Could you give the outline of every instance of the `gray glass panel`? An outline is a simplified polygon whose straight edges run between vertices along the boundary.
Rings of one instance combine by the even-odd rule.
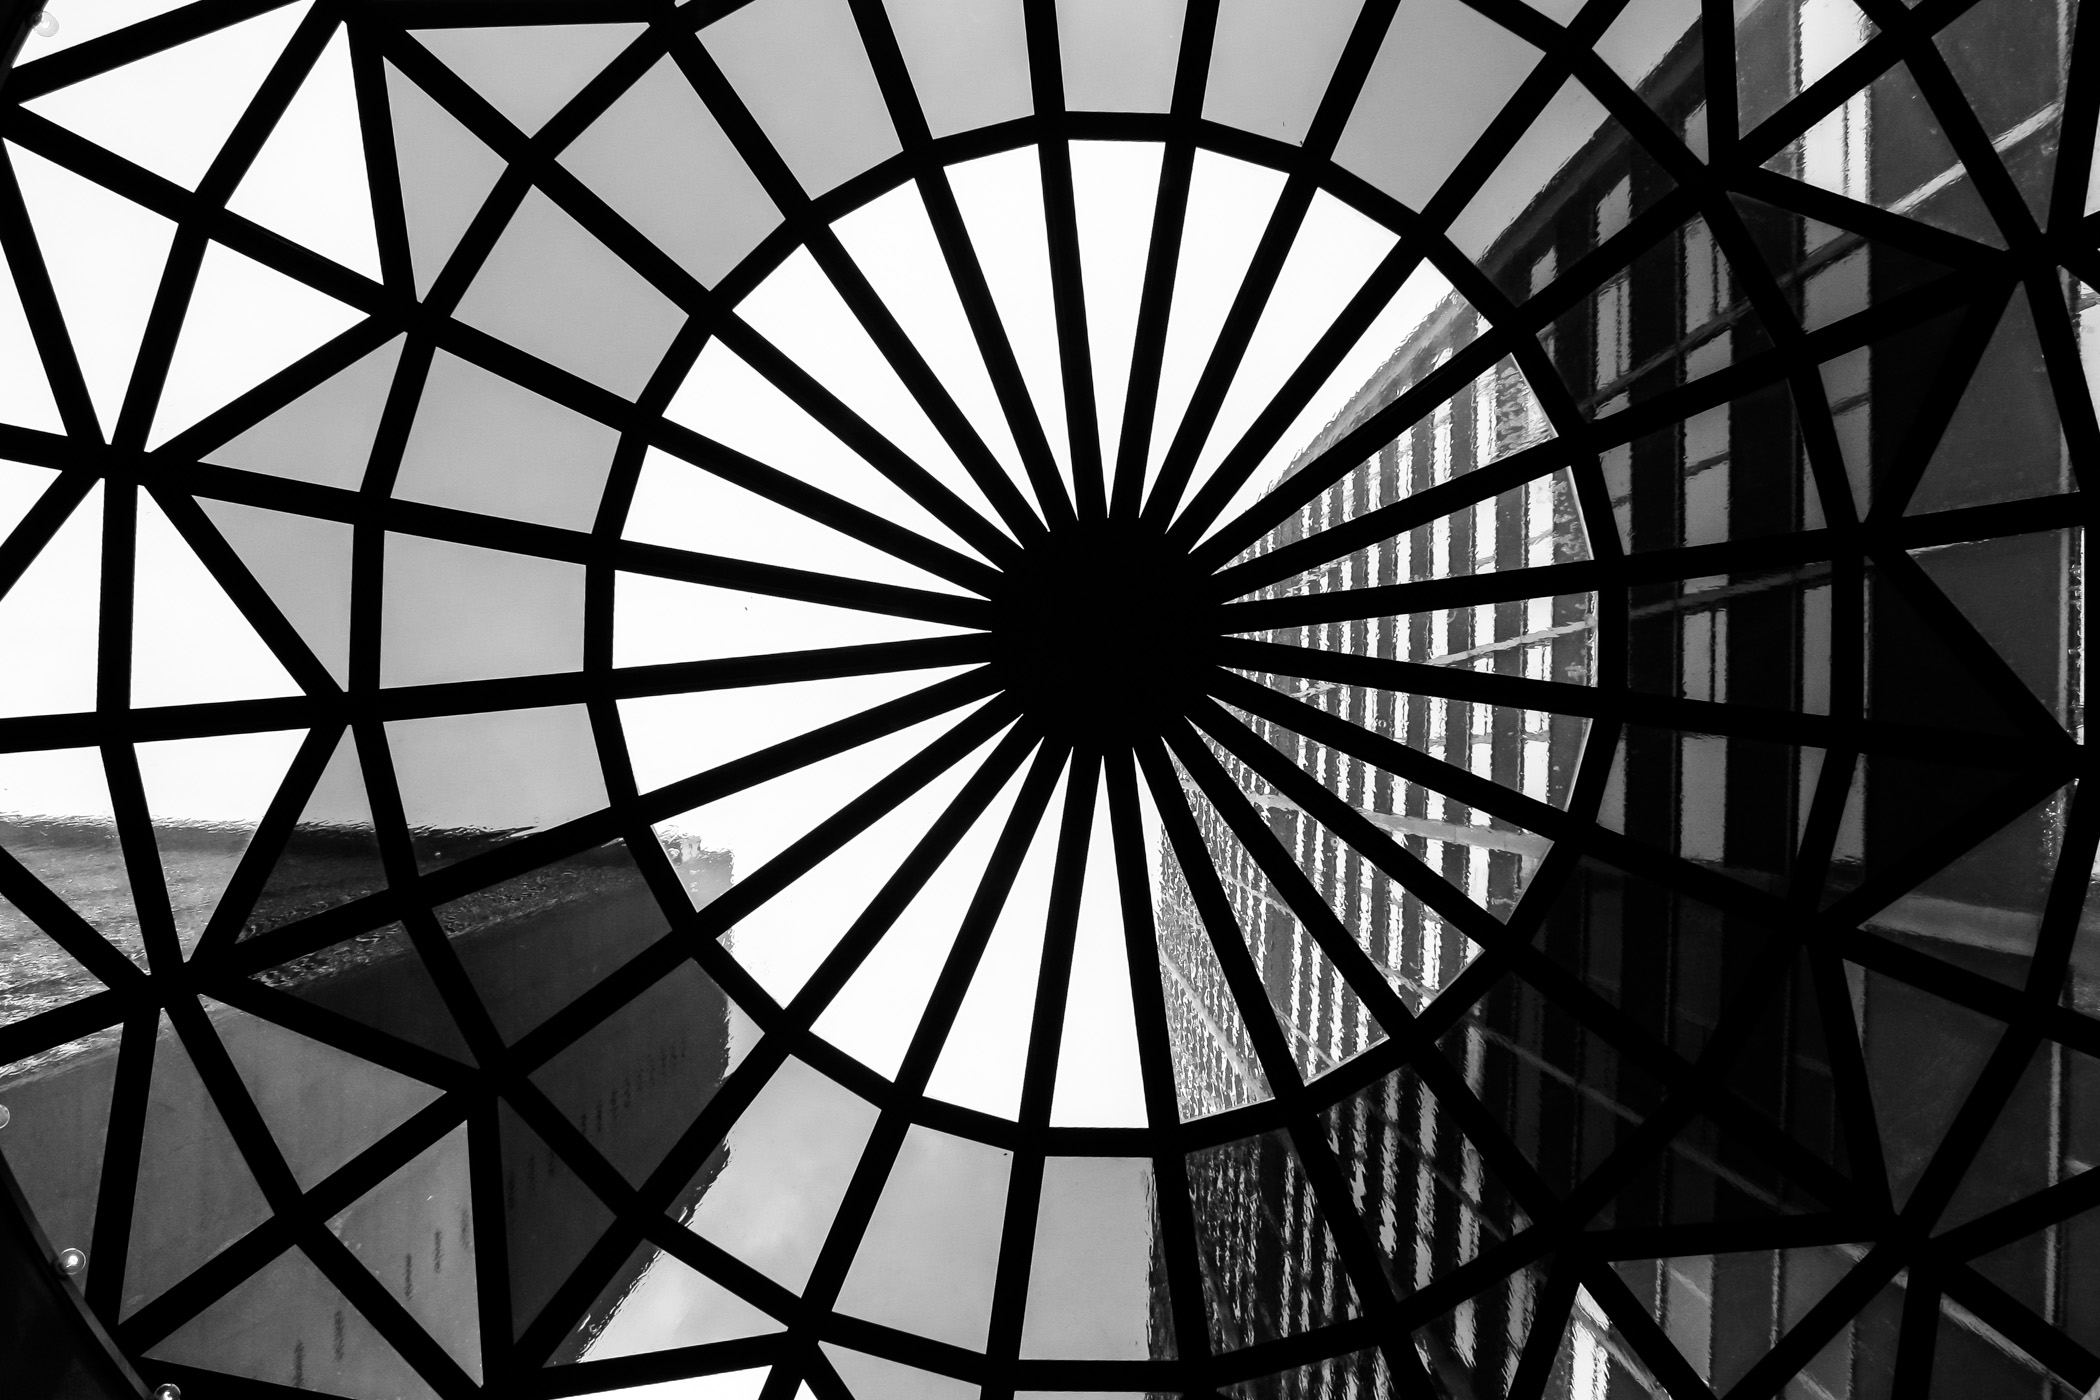
[[[417,833],[417,856],[428,863],[458,859],[504,834],[550,826],[596,809],[605,802],[605,787],[588,714],[580,705],[393,722],[386,729],[407,822]]]
[[[915,1125],[906,1136],[838,1301],[841,1311],[967,1348],[983,1348],[989,1324],[1012,1153]]]
[[[220,464],[337,487],[354,488],[361,482],[403,343],[397,337],[205,456],[207,460]]]
[[[778,210],[673,61],[661,59],[561,154],[561,160],[625,219],[704,283],[716,282],[781,221]]]
[[[385,604],[382,626],[381,683],[394,687],[505,675],[529,675],[574,670],[582,665],[582,611],[584,569],[579,565],[397,533],[387,538]]]
[[[434,356],[402,460],[395,490],[403,498],[578,530],[591,528],[618,437],[614,430],[476,366],[440,351]]]
[[[1067,109],[1077,111],[1167,111],[1171,105],[1185,8],[1184,0],[1057,0],[1057,16]]]
[[[410,80],[390,66],[386,70],[389,107],[393,122],[403,205],[418,293],[428,290],[505,167],[499,157]]]
[[[645,28],[638,24],[572,25],[487,26],[464,29],[417,31],[417,38],[522,130],[535,132]]]
[[[1301,142],[1327,88],[1335,64],[1362,8],[1361,0],[1221,0],[1204,105],[1204,117],[1287,142]]]
[[[702,30],[702,39],[792,171],[810,193],[821,193],[896,153],[900,146],[846,0],[757,0]]]
[[[933,137],[939,137],[1026,115],[1032,110],[1029,63],[1022,0],[885,0],[885,7]]]
[[[1132,1359],[1175,1355],[1175,1346],[1163,1312],[1152,1308],[1152,1272],[1157,1228],[1154,1178],[1150,1160],[1122,1158],[1050,1157],[1045,1163],[1020,1350],[1021,1356]]]
[[[330,1229],[470,1376],[482,1379],[476,1250],[467,1129],[460,1126],[445,1136],[328,1224]]]

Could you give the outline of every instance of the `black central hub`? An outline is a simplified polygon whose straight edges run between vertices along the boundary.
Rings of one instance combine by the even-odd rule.
[[[1158,533],[1120,522],[1096,522],[1059,529],[1031,544],[995,598],[994,635],[1008,685],[1050,734],[1087,747],[1120,746],[1146,734],[1158,734],[1164,721],[1183,711],[1214,630],[1198,575],[1184,552],[1171,549]]]

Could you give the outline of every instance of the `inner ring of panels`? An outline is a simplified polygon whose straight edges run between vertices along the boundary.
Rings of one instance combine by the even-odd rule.
[[[149,1378],[233,1377],[353,1395],[572,1392],[711,1374],[725,1396],[1130,1391],[1589,1394],[1807,1378],[1834,1394],[1988,1335],[2029,1374],[2080,1387],[2100,1376],[2076,1308],[1980,1257],[2081,1210],[2092,1029],[2078,919],[2093,838],[2069,813],[2075,680],[2048,681],[1972,579],[2056,566],[1943,552],[2078,532],[2067,475],[2093,424],[2077,365],[2083,284],[2009,268],[2082,264],[2076,206],[2091,135],[2065,135],[2051,194],[1954,119],[1991,91],[1941,56],[1956,17],[1786,11],[1831,80],[1717,137],[1696,74],[1696,7],[1324,6],[760,4],[508,15],[402,4],[141,6],[135,30],[91,13],[10,73],[0,226],[21,330],[6,595],[53,664],[7,702],[7,958],[38,974],[3,1022],[8,1161],[52,1241],[87,1249],[80,1288]],[[1849,167],[1846,94],[1894,63],[1954,136],[1953,175],[1894,212]],[[2041,872],[2002,903],[2016,976],[1914,942],[1951,872],[2012,850]],[[1968,411],[2024,366],[2050,413],[2053,486],[1945,462]],[[1630,304],[1662,239],[1682,327],[1745,306],[1642,388]],[[2042,1195],[1964,1184],[2021,1155],[1991,1124],[2034,1080],[2058,1107]],[[1875,340],[1946,324],[1925,362],[1948,411],[1870,390]],[[1718,1296],[1755,1254],[1775,1311],[1763,1359],[1724,1358]],[[1576,131],[1632,165],[1583,204],[1578,237],[1550,201]],[[1964,1047],[1960,1065],[1888,1067],[1867,1008]],[[1968,804],[1946,828],[1884,841],[1874,805],[1905,792]],[[1839,111],[1838,160],[1809,137],[1772,175],[1747,157]],[[1873,668],[1900,651],[1944,687],[1932,714],[1890,704],[1915,678]],[[1628,988],[1644,962],[1675,979],[1662,1025]],[[1967,1234],[1928,1250],[1922,1230],[1953,1198]],[[2075,1232],[2049,1238],[2051,1279],[2087,1260]],[[1968,180],[1983,221],[1931,203]],[[1793,413],[1777,456],[1745,430]],[[1700,189],[1709,168],[1763,200]]]

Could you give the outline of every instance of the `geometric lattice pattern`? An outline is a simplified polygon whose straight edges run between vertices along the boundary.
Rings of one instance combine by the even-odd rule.
[[[2081,1397],[2100,1385],[2100,806],[2084,791],[2085,483],[2100,455],[2100,266],[2091,214],[2100,55],[2069,0],[1305,0],[196,0],[77,0],[46,15],[7,5],[0,162],[0,1154],[138,1375],[197,1395],[559,1396],[680,1382],[678,1394],[858,1400],[897,1396]]]

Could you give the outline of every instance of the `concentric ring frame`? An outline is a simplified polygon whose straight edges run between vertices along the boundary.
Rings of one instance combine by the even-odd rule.
[[[122,1270],[101,1263],[86,1296],[137,1358],[295,1243],[437,1394],[581,1392],[770,1365],[766,1395],[849,1393],[821,1340],[1008,1393],[1089,1389],[1193,1394],[1374,1348],[1394,1390],[1433,1395],[1455,1365],[1437,1323],[1518,1270],[1538,1279],[1505,1376],[1512,1395],[1552,1385],[1580,1291],[1673,1394],[1712,1393],[1614,1263],[1737,1250],[1861,1245],[1849,1271],[1728,1393],[1773,1394],[1902,1273],[1908,1281],[1892,1363],[1899,1394],[1931,1367],[1941,1297],[1977,1315],[2067,1385],[2100,1381],[2100,1362],[2053,1317],[2031,1315],[1975,1261],[2090,1210],[2091,1169],[1937,1235],[1932,1230],[2038,1049],[2100,1055],[2100,1026],[2067,998],[2096,838],[2092,804],[2071,798],[2055,852],[2057,873],[2019,986],[1977,980],[1868,925],[1902,895],[2083,773],[2082,729],[2038,700],[1981,628],[1914,561],[1933,546],[2068,530],[2083,524],[2077,493],[1907,513],[1986,339],[2014,300],[2034,317],[2074,475],[2099,441],[2060,271],[2092,273],[2092,234],[2082,207],[2100,87],[2082,78],[2092,40],[2075,38],[2047,220],[2039,227],[1935,43],[1969,8],[1862,6],[1879,32],[1826,77],[1738,136],[1731,21],[1708,34],[1708,151],[1700,155],[1591,48],[1624,11],[1605,0],[1561,18],[1512,0],[1467,1],[1542,52],[1535,69],[1419,213],[1332,159],[1398,10],[1389,2],[1352,11],[1331,77],[1293,145],[1203,117],[1219,5],[1194,3],[1180,27],[1171,110],[1063,112],[1058,7],[1023,5],[1033,115],[938,138],[930,136],[885,10],[853,3],[850,13],[903,147],[897,154],[809,199],[696,34],[729,8],[318,2],[193,194],[67,132],[21,104],[104,70],[276,7],[205,2],[9,74],[5,138],[177,223],[168,269],[108,446],[13,174],[0,186],[0,233],[66,432],[0,428],[13,459],[62,474],[0,548],[11,586],[96,484],[104,484],[107,572],[130,572],[124,524],[143,495],[165,510],[304,692],[297,698],[131,709],[128,612],[104,602],[96,712],[0,720],[0,750],[100,746],[135,895],[145,970],[109,950],[20,862],[0,861],[0,892],[108,986],[51,1013],[0,1026],[0,1062],[113,1026],[124,1030],[92,1256],[125,1258],[163,1009],[261,1187],[271,1218],[143,1308],[121,1317]],[[1016,1122],[908,1092],[808,1032],[717,941],[767,888],[766,871],[695,909],[651,826],[780,768],[993,697],[898,778],[841,808],[828,842],[1002,731],[1001,774],[1026,771],[1017,819],[984,874],[994,896],[1017,866],[1067,755],[1048,717],[1000,697],[1007,662],[989,639],[895,643],[853,663],[982,668],[820,735],[638,795],[622,741],[618,697],[847,673],[796,655],[629,672],[613,666],[614,577],[621,570],[918,614],[968,628],[994,616],[992,604],[912,599],[622,540],[628,499],[652,445],[694,464],[793,489],[662,416],[704,346],[724,332],[762,371],[793,380],[729,310],[792,254],[808,249],[849,296],[1001,521],[951,521],[989,567],[804,496],[802,506],[1003,602],[994,572],[1052,535],[1108,518],[1232,577],[1205,599],[1200,692],[1158,735],[1071,754],[1050,941],[1068,952],[1093,804],[1104,799],[1117,837],[1148,1117],[1130,1129],[1053,1127],[1049,1121],[1063,1004],[1044,994]],[[1209,481],[1191,482],[1201,431],[1164,453],[1163,488],[1140,500],[1147,429],[1127,426],[1113,470],[1096,460],[1066,141],[1157,141],[1165,148],[1158,223],[1178,226],[1196,150],[1272,168],[1286,177],[1275,213],[1195,403],[1214,416],[1314,192],[1321,191],[1402,239],[1310,361],[1316,368]],[[803,1297],[734,1262],[662,1212],[729,1127],[793,1054],[879,1107],[892,1154],[913,1124],[1013,1154],[988,1344],[980,1354],[833,1311],[889,1163],[871,1148]],[[323,488],[197,461],[399,335],[409,356],[441,346],[621,434],[597,522],[586,532],[471,515],[391,497],[385,447],[357,492]],[[960,160],[1034,148],[1040,151],[1077,498],[1068,498],[1029,408],[1014,419],[1026,483],[1002,472],[828,231],[838,218],[914,182],[948,253],[1003,404],[1029,396],[974,265],[945,171]],[[272,123],[341,24],[375,152],[391,153],[381,64],[393,64],[508,163],[444,270],[420,297],[399,210],[377,202],[383,280],[372,282],[224,211]],[[326,1222],[463,1123],[485,1219],[503,1219],[500,1100],[612,1209],[613,1225],[537,1315],[513,1319],[501,1246],[481,1253],[479,1384],[329,1230]],[[738,1002],[766,1035],[638,1190],[574,1129],[526,1074],[689,958]],[[792,212],[709,291],[667,259],[552,159],[669,52],[777,203]],[[453,953],[439,906],[587,849],[623,840],[673,933],[624,972],[506,1045]],[[527,553],[585,566],[583,664],[575,673],[385,688],[378,565],[389,532]],[[395,786],[387,724],[446,713],[584,705],[612,799],[602,808],[459,861],[423,867]],[[1046,1157],[1149,1158],[1175,1360],[1104,1361],[1023,1356],[1031,1238]],[[572,216],[688,318],[633,403],[450,317],[529,189]],[[1359,1311],[1238,1350],[1214,1348],[1192,1221],[1170,1206],[1189,1193],[1189,1155],[1274,1132],[1310,1181]],[[1438,232],[1461,216],[1571,73],[1633,138],[1669,186],[1590,253],[1519,302]],[[1833,617],[1824,714],[1657,694],[1628,685],[1638,591],[1669,581],[1829,562]],[[1627,552],[1602,456],[1770,384],[1795,404],[1824,525]],[[1540,336],[1565,326],[1645,249],[1701,215],[1725,251],[1765,348],[1693,381],[1611,410],[1570,388]],[[1790,870],[1775,888],[1644,841],[1632,814],[1601,822],[1625,725],[1816,749],[1824,753]],[[1759,931],[1739,985],[1697,1053],[1617,1004],[1551,935],[1587,860]],[[1430,1282],[1397,1273],[1345,1171],[1331,1112],[1392,1077],[1434,1097],[1504,1212],[1501,1242]],[[1635,1122],[1588,1171],[1558,1182],[1445,1045],[1517,986],[1547,1002],[1654,1085]],[[310,729],[193,959],[185,959],[165,895],[134,744],[287,727]],[[211,998],[427,1082],[443,1096],[317,1186],[297,1180],[198,998]],[[363,320],[224,408],[145,447],[207,244],[221,244],[357,309]],[[2000,248],[1816,188],[1764,168],[1890,63],[1903,61],[1987,206]],[[1157,984],[1141,965],[1154,919],[1138,821],[1141,784],[1208,927],[1273,1097],[1182,1122]],[[1891,1195],[1848,989],[1854,967],[2003,1026],[1907,1199]],[[1589,732],[1564,810],[1495,785],[1275,692],[1247,674],[1377,688],[1588,717]],[[1428,258],[1487,328],[1447,361],[1315,453],[1249,511],[1204,535],[1383,302]],[[1305,736],[1456,795],[1553,842],[1505,920],[1457,890],[1267,743],[1295,726]],[[1566,469],[1589,558],[1289,603],[1275,586],[1300,571]],[[1591,685],[1317,652],[1268,637],[1363,618],[1586,592],[1595,595]],[[1417,1011],[1367,960],[1314,881],[1231,791],[1256,780],[1332,829],[1478,947],[1458,978]],[[1257,548],[1273,528],[1512,355],[1551,427],[1548,441],[1277,549]],[[1340,967],[1386,1037],[1309,1084],[1262,996],[1214,863],[1229,827],[1301,926]],[[540,1368],[635,1247],[657,1247],[749,1293],[786,1331],[622,1360]],[[271,865],[344,731],[354,736],[378,818],[388,888],[261,938],[235,940]],[[317,1013],[254,974],[399,920],[451,1008],[476,1069]],[[526,135],[411,32],[424,26],[588,21],[648,26],[535,135]],[[331,674],[199,508],[196,497],[345,521],[355,528],[346,687]],[[1820,366],[1859,348],[1958,318],[1944,409],[1921,405],[1861,518]],[[1733,192],[1865,238],[1939,269],[1860,312],[1805,330]],[[1832,1036],[1842,1160],[1821,1159],[1729,1079],[1770,999],[1801,969]],[[1942,831],[1850,885],[1827,882],[1857,764],[1888,756],[1984,769],[1996,784]],[[1600,1225],[1672,1139],[1699,1122],[1733,1137],[1818,1206],[1777,1215]],[[1894,588],[1970,669],[2002,717],[1970,727],[1884,718],[1863,689],[1875,642],[1866,634],[1878,589]],[[941,486],[813,382],[781,385],[937,516]],[[1134,360],[1156,359],[1167,332],[1173,245],[1153,244]],[[203,1393],[281,1393],[188,1366],[141,1362]],[[391,404],[398,455],[417,388]]]

